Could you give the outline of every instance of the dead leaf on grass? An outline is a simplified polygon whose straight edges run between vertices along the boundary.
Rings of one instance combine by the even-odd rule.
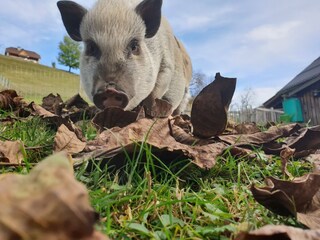
[[[151,107],[148,107],[148,104],[143,105],[145,109],[145,112],[148,117],[155,118],[166,118],[170,116],[172,112],[173,111],[172,106],[168,101],[161,99],[155,99]]]
[[[5,110],[10,110],[15,109],[23,104],[25,103],[22,100],[23,98],[19,96],[18,95],[16,91],[11,89],[9,89],[0,92],[0,109]]]
[[[33,115],[43,117],[49,118],[50,117],[56,117],[57,115],[53,113],[52,113],[44,108],[40,106],[33,102],[31,102],[28,107],[33,111]]]
[[[320,173],[320,149],[316,151],[315,151],[307,156],[305,159],[307,161],[311,163],[312,163],[313,167],[313,172],[316,173]]]
[[[298,124],[288,124],[290,125],[278,126],[274,126],[270,127],[267,131],[254,133],[254,134],[227,135],[218,136],[219,139],[229,144],[238,146],[247,147],[251,147],[253,146],[257,148],[262,148],[268,154],[280,153],[280,151],[284,149],[283,144],[274,141],[280,138],[287,137],[301,129],[301,126]]]
[[[82,151],[83,151],[86,146],[86,143],[80,140],[75,133],[69,130],[66,126],[62,124],[58,129],[58,130],[54,139],[54,151],[56,152],[65,151],[69,153],[70,154],[78,153]]]
[[[144,110],[142,107],[138,108],[137,111],[124,111],[123,109],[116,107],[109,107],[111,108],[107,108],[100,112],[96,114],[92,121],[97,127],[97,128],[101,131],[115,127],[120,127],[122,128],[140,119],[145,117]]]
[[[74,123],[84,120],[90,120],[100,111],[94,106],[89,106],[89,104],[79,95],[81,94],[76,94],[76,95],[64,102],[64,107],[63,111],[61,115],[64,118],[68,118]]]
[[[285,181],[276,179],[271,177],[266,179],[267,186],[259,188],[253,185],[251,189],[254,197],[257,201],[268,209],[282,216],[297,216],[298,221],[312,229],[320,229],[320,174],[312,173],[296,179],[292,181]]]
[[[262,144],[270,142],[283,137],[287,137],[301,129],[301,126],[298,124],[288,124],[290,125],[278,126],[274,126],[270,127],[267,131],[254,133],[255,134],[225,135],[219,136],[219,139],[233,145],[235,144],[239,145],[252,144]]]
[[[293,177],[287,169],[287,165],[290,158],[293,157],[294,153],[295,153],[295,149],[289,148],[291,147],[286,147],[280,152],[280,156],[282,165],[282,173],[286,176],[290,178],[294,178]]]
[[[214,139],[205,139],[196,137],[191,134],[191,124],[189,120],[185,120],[180,116],[176,116],[169,120],[169,127],[171,136],[178,142],[184,144],[192,146],[197,145],[205,145],[216,142]]]
[[[77,239],[82,240],[109,239],[96,233],[93,226],[96,220],[96,215],[90,204],[89,198],[85,186],[75,180],[73,174],[73,168],[65,155],[59,154],[50,157],[42,161],[31,171],[29,175],[5,174],[0,177],[0,240],[18,239],[51,240],[64,240]]]
[[[226,78],[221,76],[220,73],[217,73],[214,81],[202,90],[199,94],[194,100],[192,105],[191,116],[191,122],[193,126],[193,135],[203,138],[207,138],[221,134],[225,130],[227,123],[227,112],[235,90],[236,82],[236,78]]]
[[[50,118],[48,117],[56,118],[60,118],[60,123],[62,118],[67,121],[71,120],[74,123],[81,121],[85,119],[92,119],[98,110],[95,106],[91,106],[78,94],[67,100],[68,101],[63,102],[59,94],[56,95],[50,94],[43,99],[42,107],[32,103],[31,108],[33,110],[33,114],[35,114],[45,118]],[[47,110],[48,112],[46,112],[43,110]],[[51,115],[48,113],[49,112],[53,115]]]
[[[0,123],[3,125],[11,125],[15,122],[19,120],[18,119],[17,117],[8,116],[4,118],[2,118],[0,119]]]
[[[243,123],[239,124],[234,127],[236,132],[238,133],[236,134],[253,134],[259,132],[261,132],[260,128],[255,124],[257,123]]]
[[[23,148],[24,147],[22,142],[20,141],[0,141],[0,162],[10,163],[15,164],[21,164],[22,160],[23,160],[23,156],[22,152]]]
[[[26,107],[31,110],[31,114],[34,116],[38,116],[47,121],[48,124],[55,129],[58,129],[62,124],[66,126],[69,130],[75,133],[79,139],[83,140],[85,139],[82,132],[80,128],[78,127],[71,121],[70,120],[68,116],[65,117],[54,114],[48,111],[42,107],[33,102]]]
[[[281,225],[276,226],[274,225],[267,225],[257,230],[249,232],[250,233],[241,233],[234,239],[237,240],[318,240],[320,235],[320,230],[307,230]]]
[[[42,99],[42,104],[41,106],[48,111],[54,114],[59,115],[61,114],[63,106],[63,101],[60,95],[58,93],[56,97],[53,93],[50,94]]]
[[[134,147],[135,143],[140,143],[144,142],[152,146],[154,149],[153,153],[156,152],[161,153],[164,161],[168,160],[170,162],[179,156],[184,158],[182,159],[191,159],[194,164],[203,169],[209,169],[213,167],[216,161],[216,157],[221,154],[227,145],[223,143],[213,143],[202,146],[197,145],[192,146],[177,142],[171,134],[168,119],[158,119],[156,120],[143,118],[123,128],[115,128],[103,131],[96,140],[88,143],[87,149],[90,149],[90,153],[84,153],[79,155],[75,160],[75,162],[81,163],[92,157],[109,158],[121,153],[125,150],[129,154],[133,153],[135,149]],[[117,162],[116,165],[121,167],[121,163]],[[169,155],[173,153],[175,157]]]
[[[253,160],[257,158],[257,153],[256,153],[251,150],[242,148],[236,146],[233,146],[226,148],[223,153],[222,156],[232,156],[236,159],[242,159]]]
[[[294,148],[297,152],[308,150],[316,150],[320,149],[320,126],[317,126],[309,128],[304,128],[299,131],[299,136],[293,136],[288,138],[286,142],[286,143],[290,148]]]
[[[87,109],[89,106],[89,104],[82,98],[80,94],[76,94],[76,95],[72,97],[66,101],[64,102],[65,106],[67,109],[71,109],[71,108],[75,107],[79,109]]]

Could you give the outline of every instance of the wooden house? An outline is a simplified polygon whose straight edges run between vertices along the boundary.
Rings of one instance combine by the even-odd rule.
[[[271,98],[263,104],[266,108],[284,109],[284,112],[292,116],[291,121],[294,122],[308,122],[312,125],[320,125],[320,57],[315,60]]]
[[[19,47],[16,48],[12,47],[8,47],[7,49],[6,47],[5,54],[7,56],[14,57],[22,59],[36,63],[39,63],[41,57],[40,56],[40,55],[35,52],[23,49]]]

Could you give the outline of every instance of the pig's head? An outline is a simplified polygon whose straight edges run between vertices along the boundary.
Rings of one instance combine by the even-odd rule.
[[[154,87],[158,73],[154,67],[154,61],[146,42],[150,38],[154,37],[158,30],[161,22],[161,10],[162,0],[145,0],[134,5],[131,3],[138,1],[118,0],[99,0],[93,8],[89,11],[75,2],[69,1],[59,1],[57,4],[61,14],[63,22],[68,33],[71,38],[76,41],[83,41],[84,45],[84,50],[81,55],[80,64],[80,72],[82,85],[88,96],[100,109],[115,106],[130,110],[135,107],[150,94]]]

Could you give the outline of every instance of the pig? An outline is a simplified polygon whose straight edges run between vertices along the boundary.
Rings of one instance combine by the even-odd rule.
[[[98,108],[103,109],[110,107],[119,107],[125,110],[131,110],[141,104],[151,109],[156,99],[162,99],[167,101],[171,104],[175,114],[181,113],[187,105],[189,94],[189,85],[192,75],[191,61],[184,46],[175,36],[168,22],[161,14],[162,0],[98,0],[90,10],[72,1],[58,1],[57,5],[60,11],[63,23],[69,36],[76,41],[83,41],[84,47],[80,59],[80,76],[82,87],[89,98]]]

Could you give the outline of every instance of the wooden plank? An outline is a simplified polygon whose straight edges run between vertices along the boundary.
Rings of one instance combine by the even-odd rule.
[[[318,121],[317,120],[317,110],[316,112],[317,107],[316,109],[315,99],[312,92],[313,91],[309,91],[308,95],[310,99],[312,110],[312,118],[313,122],[312,120],[313,123],[311,124],[316,125]]]
[[[320,123],[320,97],[313,97],[314,99],[315,104],[314,106],[316,113],[316,123],[314,124],[319,125]]]
[[[308,108],[307,101],[305,95],[302,95],[300,98],[302,109],[304,120],[306,122],[308,118]]]
[[[308,111],[308,115],[307,113],[308,119],[306,119],[306,122],[309,122],[310,120],[310,124],[314,125],[313,124],[315,123],[313,123],[314,121],[312,111],[312,104],[310,98],[307,93],[305,95],[308,108],[307,107]]]
[[[308,99],[309,107],[309,111],[311,112],[309,112],[311,120],[311,124],[314,125],[315,123],[315,119],[314,106],[313,99],[310,94],[310,91],[306,93],[306,95]]]

